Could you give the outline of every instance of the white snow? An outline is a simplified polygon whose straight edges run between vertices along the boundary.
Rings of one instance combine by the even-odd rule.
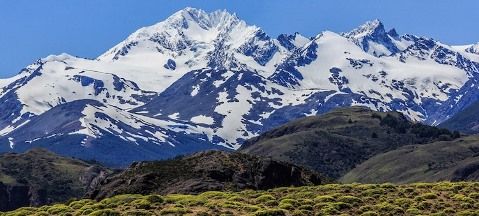
[[[9,137],[8,139],[10,148],[13,149],[15,144],[14,145],[13,138]]]
[[[87,145],[90,139],[101,136],[104,130],[118,135],[122,139],[134,142],[146,141],[158,144],[167,143],[174,146],[168,139],[167,131],[181,131],[192,134],[205,134],[211,142],[215,135],[225,140],[221,145],[235,149],[239,147],[238,140],[257,136],[245,126],[250,123],[259,125],[279,108],[304,104],[314,93],[331,92],[323,101],[318,103],[318,107],[336,95],[347,94],[339,90],[346,88],[353,92],[381,101],[378,105],[354,100],[353,105],[367,106],[373,109],[391,110],[386,104],[394,99],[408,100],[406,92],[413,92],[413,102],[420,106],[425,98],[445,101],[449,99],[449,93],[462,87],[470,77],[468,73],[452,65],[439,64],[430,58],[432,52],[424,54],[425,61],[413,55],[407,55],[401,60],[398,55],[388,56],[392,53],[382,44],[369,41],[370,52],[364,52],[356,42],[369,34],[380,25],[378,20],[371,21],[349,33],[341,35],[328,31],[323,32],[312,40],[296,33],[293,43],[302,52],[308,51],[308,46],[318,44],[316,51],[317,59],[310,63],[296,68],[304,78],[293,88],[284,87],[267,80],[292,53],[274,39],[266,41],[254,37],[261,31],[258,27],[249,25],[234,15],[224,11],[207,12],[191,8],[187,8],[174,14],[164,21],[138,30],[123,41],[94,60],[80,58],[67,54],[51,55],[29,66],[21,73],[9,79],[0,79],[0,97],[11,91],[17,95],[21,104],[21,111],[14,119],[15,125],[7,125],[0,129],[0,135],[5,136],[29,121],[19,117],[24,114],[39,115],[62,103],[83,99],[91,99],[103,102],[105,106],[88,105],[82,112],[81,129],[70,133],[87,135],[81,145]],[[207,68],[213,53],[217,53],[218,41],[224,43],[220,54],[225,58],[219,60],[228,71],[212,83],[215,88],[223,88],[219,94],[213,111],[225,117],[219,122],[207,115],[198,115],[181,124],[177,121],[182,114],[178,112],[168,115],[169,120],[161,120],[144,116],[148,111],[133,113],[127,111],[146,104],[135,96],[158,95],[190,71]],[[239,49],[248,44],[260,47],[271,42],[279,48],[263,66]],[[260,85],[266,91],[262,91],[253,86],[235,86],[231,89],[225,89],[224,83],[236,75],[240,81],[243,77],[241,70],[254,71],[266,83]],[[253,98],[252,93],[260,93],[262,98],[276,99],[276,103],[269,104],[274,110],[261,113],[259,119],[247,119],[255,104],[262,101]],[[453,50],[473,61],[479,62],[478,45],[449,46],[437,41],[437,45]],[[103,86],[85,85],[75,80],[78,75],[101,81]],[[405,39],[390,38],[399,50],[406,50],[413,42]],[[330,81],[332,68],[340,68],[339,77],[348,81],[339,85]],[[423,114],[409,108],[399,111],[418,121],[424,120]],[[40,75],[19,83],[11,89],[3,88],[30,75],[37,69]],[[196,96],[204,91],[199,85],[187,86],[190,96]],[[177,64],[175,69],[167,69],[163,66],[171,59]],[[120,123],[136,129],[139,133],[131,133],[122,129]],[[304,115],[316,115],[319,111],[313,108]],[[118,90],[115,84],[119,79],[125,87]],[[402,83],[404,89],[395,89],[394,84]],[[96,118],[99,113],[107,115],[108,119]],[[13,138],[9,138],[10,148],[14,147]],[[362,65],[353,66],[350,61],[355,61]],[[233,63],[240,68],[229,68]],[[154,117],[165,118],[161,113]],[[272,93],[274,89],[282,94]],[[228,100],[228,92],[233,92]]]
[[[196,116],[192,117],[190,121],[194,123],[201,124],[205,124],[210,125],[214,124],[214,119],[212,117],[203,115],[198,115],[200,116]]]

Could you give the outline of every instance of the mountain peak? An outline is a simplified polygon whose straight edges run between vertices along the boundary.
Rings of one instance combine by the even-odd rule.
[[[157,24],[163,23],[167,23],[172,24],[172,27],[179,27],[188,28],[188,23],[194,23],[198,24],[202,28],[207,29],[217,27],[222,25],[240,22],[240,20],[235,13],[230,13],[226,10],[217,10],[209,13],[203,10],[190,7],[181,10],[175,13],[166,19],[166,21]]]
[[[479,54],[479,42],[470,46],[466,49],[466,52],[477,54]]]
[[[369,35],[371,35],[385,33],[385,31],[383,23],[378,19],[374,19],[363,24],[349,32],[344,34],[345,37],[352,38],[356,38],[356,39],[365,37]]]

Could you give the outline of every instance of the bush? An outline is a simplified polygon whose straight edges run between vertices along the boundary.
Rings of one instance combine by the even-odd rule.
[[[162,197],[158,195],[149,195],[144,198],[151,203],[163,203],[164,201],[163,197]]]
[[[103,210],[98,210],[93,212],[88,215],[90,216],[120,216],[120,213],[114,210],[110,209],[101,209]]]
[[[160,211],[160,215],[166,215],[171,214],[176,215],[180,215],[184,214],[189,213],[191,212],[189,210],[185,208],[175,207],[169,207],[171,208],[167,208]]]
[[[354,196],[343,196],[339,198],[338,197],[338,201],[351,204],[354,205],[362,202],[362,200],[361,199]]]
[[[333,202],[335,201],[334,197],[327,195],[321,195],[323,196],[318,196],[315,198],[314,199],[315,202]]]
[[[58,205],[51,206],[47,211],[49,214],[56,215],[62,214],[67,212],[71,212],[73,210],[70,207],[62,204],[56,204]]]
[[[277,209],[268,209],[266,210],[260,210],[254,213],[254,216],[284,216],[287,214],[283,211],[285,210]]]
[[[425,194],[421,196],[425,199],[436,199],[437,197],[438,196],[434,193],[425,193]]]
[[[138,199],[131,202],[131,205],[138,209],[146,209],[146,210],[151,208],[151,202],[145,199]]]
[[[362,212],[361,216],[378,216],[380,215],[376,212],[372,211],[367,211],[363,213]]]
[[[262,195],[256,198],[255,201],[257,203],[264,203],[268,201],[275,200],[276,200],[274,196],[267,194],[263,195]]]

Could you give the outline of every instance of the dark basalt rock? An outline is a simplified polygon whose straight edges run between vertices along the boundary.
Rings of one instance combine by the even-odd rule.
[[[328,181],[316,172],[284,162],[275,161],[268,158],[261,158],[249,155],[238,153],[233,153],[218,151],[207,151],[198,153],[188,156],[165,161],[143,162],[135,163],[122,172],[104,179],[95,189],[89,191],[86,196],[95,199],[100,199],[113,196],[119,194],[150,194],[154,193],[159,194],[179,193],[186,194],[197,193],[214,190],[227,190],[236,191],[246,189],[259,189],[263,190],[277,187],[290,186],[317,185]]]

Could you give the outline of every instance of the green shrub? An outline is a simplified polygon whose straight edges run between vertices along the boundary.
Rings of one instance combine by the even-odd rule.
[[[410,215],[416,215],[420,214],[420,210],[416,208],[410,208],[406,210],[406,213]]]
[[[477,211],[465,210],[460,212],[459,212],[455,215],[460,216],[479,216],[479,212]]]
[[[294,210],[295,208],[295,206],[289,203],[281,203],[280,201],[280,205],[279,203],[278,208],[288,210]]]
[[[72,210],[72,208],[63,204],[56,204],[58,205],[51,206],[47,211],[48,213],[53,215],[57,215],[69,212],[73,211]]]
[[[437,194],[433,193],[426,193],[421,196],[425,199],[437,199]]]
[[[255,201],[257,203],[264,203],[271,200],[276,200],[275,197],[269,194],[264,194],[266,195],[262,195],[256,198]]]
[[[150,209],[151,207],[151,202],[145,199],[138,199],[131,202],[131,205],[138,209]]]
[[[311,211],[313,210],[313,206],[311,205],[300,205],[298,209],[302,210],[306,210]]]
[[[124,215],[131,216],[151,216],[155,215],[151,212],[147,210],[144,210],[139,209],[135,210],[129,210],[124,213]]]
[[[287,214],[283,211],[285,210],[277,209],[268,209],[266,210],[260,210],[254,213],[254,216],[284,216]]]
[[[90,216],[120,216],[120,213],[114,210],[110,209],[101,209],[103,210],[98,210],[93,212],[88,215]]]
[[[315,198],[314,199],[315,202],[334,202],[335,200],[335,198],[329,195],[321,195],[323,196],[318,196]]]
[[[354,205],[362,202],[363,201],[359,198],[354,196],[343,196],[338,198],[338,201],[351,204]]]
[[[158,195],[149,195],[144,198],[145,199],[151,203],[163,203],[164,201],[163,197]]]
[[[378,216],[380,215],[376,212],[372,211],[367,211],[363,213],[362,212],[361,216]]]
[[[167,215],[171,214],[176,215],[180,215],[192,212],[185,208],[173,207],[169,207],[171,208],[166,208],[161,210],[160,213],[162,215]]]
[[[87,199],[83,199],[83,200],[74,201],[69,204],[69,206],[73,209],[79,209],[86,205],[90,205],[94,203],[94,201],[92,200]]]
[[[394,204],[396,204],[396,205],[404,208],[407,207],[411,206],[414,202],[414,201],[408,198],[398,198],[394,200]]]

